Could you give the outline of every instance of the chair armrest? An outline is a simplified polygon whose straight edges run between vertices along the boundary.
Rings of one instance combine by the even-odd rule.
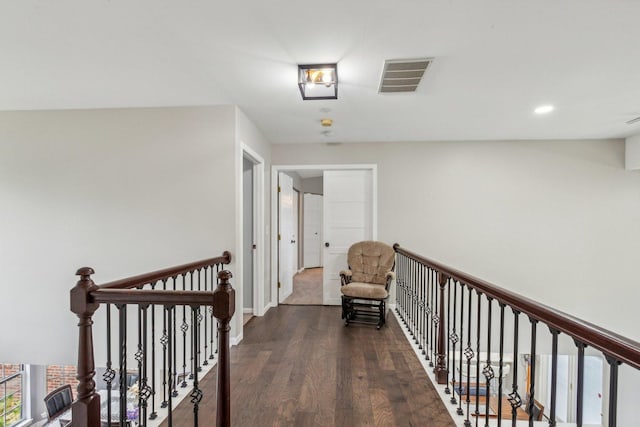
[[[352,275],[352,271],[350,270],[344,270],[340,271],[341,282],[341,286],[344,286],[350,283],[351,281]]]
[[[390,285],[393,280],[395,280],[396,276],[395,272],[391,271],[390,271],[386,273],[386,283],[385,287],[388,292]]]

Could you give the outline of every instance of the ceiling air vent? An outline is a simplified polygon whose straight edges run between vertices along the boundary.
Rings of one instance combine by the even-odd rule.
[[[384,66],[379,89],[379,93],[414,92],[417,88],[425,72],[433,60],[433,58],[421,58],[423,59],[397,60],[386,60]]]

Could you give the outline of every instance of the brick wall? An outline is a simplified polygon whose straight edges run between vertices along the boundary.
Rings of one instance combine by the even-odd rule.
[[[75,395],[75,391],[77,388],[78,382],[76,378],[77,373],[75,366],[49,365],[47,368],[46,376],[47,392],[48,393],[65,384],[70,384]]]

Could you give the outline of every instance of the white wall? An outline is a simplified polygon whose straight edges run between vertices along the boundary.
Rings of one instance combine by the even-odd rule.
[[[378,163],[378,219],[379,239],[391,243],[397,242],[405,247],[486,280],[528,296],[637,340],[640,336],[634,317],[640,289],[635,282],[640,242],[640,173],[624,170],[624,143],[620,140],[588,140],[582,141],[446,142],[349,144],[330,146],[323,144],[273,145],[272,162],[279,165],[300,164]]]
[[[311,193],[321,195],[323,194],[323,177],[316,177],[306,178],[302,180],[302,191],[306,193]]]
[[[193,108],[125,109],[72,111],[0,112],[0,270],[2,274],[0,306],[0,324],[6,325],[0,337],[0,360],[4,362],[75,364],[77,351],[77,320],[69,310],[69,291],[78,279],[73,275],[78,267],[87,265],[95,268],[94,280],[98,283],[222,254],[225,249],[237,254],[234,228],[234,187],[229,178],[234,175],[235,107],[199,107]]]

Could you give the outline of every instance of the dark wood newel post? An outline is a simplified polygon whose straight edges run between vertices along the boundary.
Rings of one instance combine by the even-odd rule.
[[[440,289],[439,314],[438,325],[437,348],[436,361],[436,365],[434,370],[438,384],[446,384],[448,379],[448,373],[446,365],[445,342],[445,327],[446,329],[445,320],[445,287],[449,279],[449,277],[438,271],[438,281]]]
[[[228,280],[232,277],[231,272],[224,270],[218,273],[219,283],[213,295],[213,314],[218,321],[218,352],[219,350],[217,381],[217,402],[216,427],[230,427],[230,372],[229,341],[230,321],[234,314],[235,310],[235,292]]]
[[[73,427],[91,427],[100,425],[100,396],[96,393],[94,377],[95,369],[92,334],[92,315],[98,309],[99,304],[93,302],[90,293],[98,288],[90,277],[95,271],[89,267],[82,267],[75,273],[81,278],[70,292],[70,310],[79,317],[79,330],[77,376],[79,383],[77,387],[77,396],[72,406]]]

